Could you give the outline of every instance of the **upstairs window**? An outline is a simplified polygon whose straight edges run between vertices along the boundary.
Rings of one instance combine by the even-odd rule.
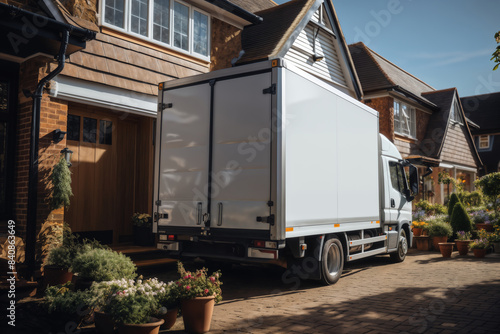
[[[170,0],[104,0],[102,8],[104,12],[103,18],[103,25],[116,29],[159,44],[167,46],[175,50],[192,55],[205,60],[209,60],[210,48],[209,42],[210,26],[209,15],[182,1]]]
[[[459,105],[457,101],[455,101],[452,108],[450,117],[452,121],[459,123],[462,123],[462,121],[460,109]]]
[[[490,136],[488,135],[480,135],[479,138],[479,148],[482,149],[488,149],[490,146]]]
[[[396,133],[405,136],[409,137],[416,138],[416,109],[410,106],[405,103],[395,100],[394,103],[394,129]]]

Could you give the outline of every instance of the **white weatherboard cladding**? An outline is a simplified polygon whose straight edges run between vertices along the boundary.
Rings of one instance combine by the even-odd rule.
[[[269,210],[267,203],[270,199],[270,177],[271,94],[263,94],[263,90],[271,86],[271,73],[266,73],[227,80],[218,81],[215,86],[214,104],[213,169],[212,227],[219,228],[269,229],[269,225],[255,221],[257,216],[269,216]],[[218,212],[222,203],[222,215]]]
[[[316,54],[324,55],[324,59],[315,62],[313,61],[314,49],[314,38],[318,28],[309,23],[304,30],[300,33],[290,49],[285,55],[284,59],[291,62],[298,67],[327,81],[335,83],[343,87],[343,92],[348,93],[347,89],[347,85],[344,72],[335,47],[336,43],[333,36],[322,30],[320,30],[316,38]]]
[[[347,101],[348,97],[340,93],[334,93],[290,71],[285,71],[284,98],[286,120],[285,141],[285,214],[287,227],[315,225],[378,220],[379,214],[378,170],[378,118],[356,102]]]
[[[162,114],[160,177],[159,198],[162,202],[159,212],[169,214],[168,219],[163,219],[158,223],[174,226],[196,225],[198,220],[197,207],[198,202],[204,203],[206,211],[206,197],[208,181],[208,161],[209,115],[210,87],[206,84],[164,91],[164,101],[172,104],[172,108],[165,109]]]

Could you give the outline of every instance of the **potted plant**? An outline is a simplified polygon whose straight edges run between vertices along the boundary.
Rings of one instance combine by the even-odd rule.
[[[490,234],[488,238],[489,242],[493,245],[495,254],[496,253],[500,253],[500,227],[496,225],[495,232],[491,233]]]
[[[490,216],[488,212],[485,210],[479,210],[471,213],[472,220],[475,224],[475,225],[478,230],[485,230],[488,232],[492,232],[494,229],[492,224],[490,220]]]
[[[453,234],[452,228],[449,223],[446,222],[439,218],[434,220],[429,223],[429,235],[432,239],[434,250],[438,251],[440,248],[439,243],[446,243],[447,239]]]
[[[159,312],[159,305],[160,295],[165,293],[166,284],[156,279],[142,280],[140,277],[137,281],[130,280],[126,280],[110,283],[111,289],[115,286],[126,287],[123,291],[120,289],[110,295],[102,309],[106,313],[110,314],[114,322],[116,323],[121,334],[126,333],[130,334],[137,333],[148,333],[153,334],[158,333],[160,327],[164,322],[164,320],[151,317]]]
[[[123,278],[128,279],[133,279],[136,275],[136,266],[129,257],[110,249],[86,247],[83,251],[75,257],[74,262],[72,267],[74,272],[78,275],[78,285],[81,287],[90,287],[93,281],[110,281]]]
[[[154,235],[152,232],[152,220],[150,215],[145,213],[134,213],[131,218],[133,225],[134,240],[134,244],[141,246],[150,246],[154,244]]]
[[[469,248],[474,251],[474,256],[478,258],[482,258],[485,257],[489,244],[488,240],[485,238],[479,238],[481,239],[476,239],[472,241],[469,245]]]
[[[178,272],[181,277],[176,283],[178,287],[185,330],[192,333],[204,333],[210,330],[211,321],[214,305],[222,300],[222,294],[221,287],[222,283],[220,280],[221,275],[220,270],[209,275],[206,268],[199,269],[194,272],[186,271],[181,262],[178,262]]]
[[[413,221],[411,226],[412,226],[413,235],[416,236],[421,236],[423,231],[423,227],[427,225],[425,222],[421,221]]]
[[[469,244],[471,241],[471,232],[459,231],[457,233],[457,238],[455,241],[459,255],[467,255],[469,248]]]
[[[159,295],[159,303],[160,307],[159,314],[155,316],[164,320],[164,324],[159,327],[163,330],[169,329],[174,326],[179,312],[180,301],[179,298],[179,289],[178,285],[174,282],[169,282],[165,287],[165,292]]]
[[[45,294],[44,303],[50,317],[53,322],[53,331],[58,332],[63,329],[68,323],[73,322],[78,326],[84,317],[89,313],[88,310],[90,303],[90,296],[88,292],[84,291],[73,291],[73,285],[69,282],[63,285],[50,286],[46,289]]]

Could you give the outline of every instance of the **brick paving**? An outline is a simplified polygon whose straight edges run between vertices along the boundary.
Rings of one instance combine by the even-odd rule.
[[[342,277],[336,285],[324,286],[308,281],[298,284],[282,281],[282,270],[275,268],[262,268],[246,266],[238,266],[224,275],[224,300],[215,307],[211,333],[215,334],[226,333],[500,333],[500,254],[489,254],[483,259],[475,259],[472,254],[462,257],[455,252],[450,259],[444,259],[438,252],[420,252],[412,249],[405,262],[394,265],[386,255],[351,263],[346,266]],[[183,333],[183,323],[181,317],[169,333]]]

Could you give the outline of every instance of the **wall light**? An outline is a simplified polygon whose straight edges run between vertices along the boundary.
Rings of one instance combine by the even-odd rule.
[[[58,143],[63,140],[67,132],[65,132],[59,129],[57,129],[53,131],[53,142],[57,144]]]
[[[70,167],[72,166],[71,160],[73,152],[66,147],[64,149],[59,152],[63,154],[64,154],[65,159],[69,168]]]

